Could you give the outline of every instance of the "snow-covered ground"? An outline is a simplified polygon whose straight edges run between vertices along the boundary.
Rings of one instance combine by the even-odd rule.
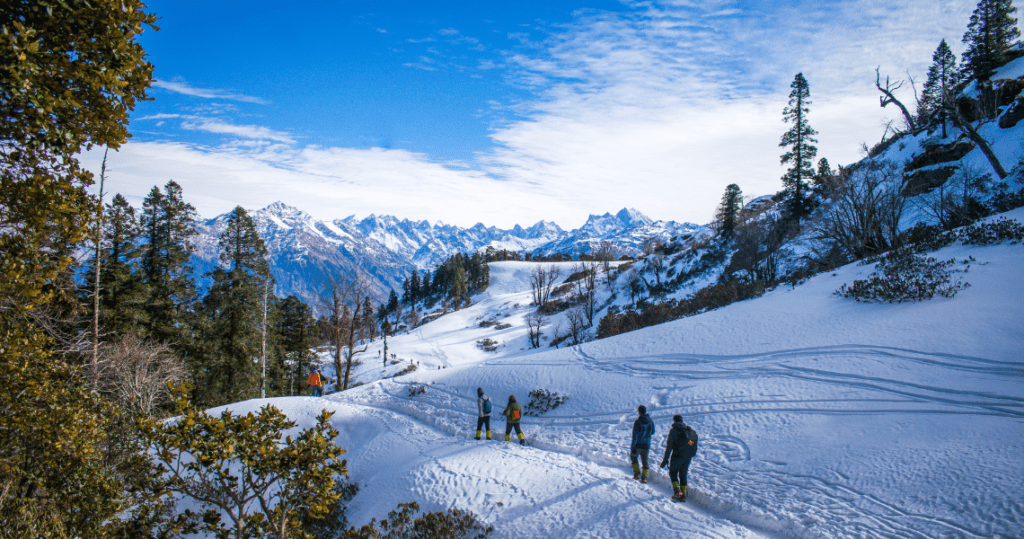
[[[495,527],[494,538],[676,537],[1012,538],[1024,534],[1024,244],[983,247],[951,246],[931,255],[941,259],[975,257],[961,277],[972,285],[954,298],[902,304],[862,304],[833,295],[834,290],[870,273],[874,267],[853,265],[711,312],[572,348],[529,350],[524,319],[529,310],[529,263],[493,263],[491,288],[468,308],[444,316],[409,333],[389,339],[389,349],[404,361],[383,369],[374,342],[355,373],[362,386],[323,398],[269,399],[302,426],[310,426],[321,407],[336,411],[333,421],[360,492],[348,507],[352,525],[383,517],[400,502],[416,500],[427,510],[467,508]],[[670,503],[671,488],[665,470],[655,469],[647,486],[631,480],[627,452],[638,404],[646,404],[657,426],[651,460],[659,463],[672,414],[680,414],[702,437],[691,471],[688,503]],[[484,387],[499,411],[510,393],[526,405],[529,391],[542,388],[569,397],[565,404],[538,417],[523,418],[528,447],[503,442],[504,421],[493,420],[496,441],[474,441],[476,387]],[[487,336],[503,343],[496,352],[484,352],[475,344]],[[410,375],[382,380],[407,366],[413,360],[421,367]],[[254,400],[230,406],[241,412],[256,409],[267,401]],[[510,329],[479,328],[481,319],[510,323]],[[410,396],[410,387],[425,386],[421,395]],[[1024,222],[1024,209],[1009,214]]]

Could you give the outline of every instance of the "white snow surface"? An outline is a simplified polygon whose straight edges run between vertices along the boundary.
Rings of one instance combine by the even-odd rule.
[[[332,421],[359,492],[347,509],[353,526],[382,518],[399,503],[417,500],[426,511],[466,508],[494,527],[493,538],[892,538],[1014,538],[1024,534],[1024,244],[983,247],[951,246],[930,255],[940,259],[974,260],[960,277],[971,285],[955,297],[914,303],[864,304],[832,294],[837,288],[869,274],[874,266],[855,264],[714,311],[571,348],[529,350],[524,318],[530,312],[529,273],[537,264],[518,262],[492,263],[490,289],[475,298],[475,304],[387,340],[400,362],[382,367],[380,339],[370,345],[354,375],[364,385],[322,398],[299,397],[246,401],[228,407],[244,413],[270,402],[306,428],[323,407],[335,412]],[[659,464],[673,414],[680,414],[702,437],[689,474],[690,495],[685,505],[670,502],[671,483]],[[546,389],[568,397],[567,403],[538,417],[523,417],[528,447],[502,441],[505,423],[497,418],[510,393],[525,406],[534,389]],[[632,424],[639,404],[646,405],[657,426],[651,453],[651,483],[632,481],[628,458]],[[494,441],[475,441],[477,386],[494,399]],[[496,352],[484,352],[475,344],[487,336],[501,343]],[[385,380],[412,362],[419,364],[417,372]],[[510,323],[510,328],[479,327],[482,320]],[[410,387],[424,385],[425,393],[410,397]],[[1006,215],[1024,222],[1024,208]]]

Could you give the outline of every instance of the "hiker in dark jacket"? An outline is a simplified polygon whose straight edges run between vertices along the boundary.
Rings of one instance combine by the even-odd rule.
[[[514,396],[510,394],[507,406],[502,413],[506,418],[506,426],[505,441],[511,441],[511,432],[514,428],[517,433],[520,445],[525,445],[524,435],[520,427],[521,409]]]
[[[630,448],[630,458],[634,474],[633,479],[640,479],[641,483],[647,483],[649,472],[649,464],[648,460],[650,447],[650,442],[655,430],[655,426],[653,420],[647,415],[647,411],[645,405],[639,405],[638,410],[639,417],[635,421],[633,425],[632,436],[632,440]],[[638,456],[642,462],[642,474],[638,460]]]
[[[481,430],[486,424],[486,439],[492,439],[492,433],[490,424],[491,404],[489,397],[486,396],[482,388],[477,388],[478,400],[478,419],[475,440],[481,440]]]
[[[668,465],[674,493],[671,499],[685,503],[687,491],[687,475],[691,460],[697,450],[697,435],[695,431],[684,423],[680,415],[674,415],[673,423],[666,442],[666,451],[660,466],[663,468]]]

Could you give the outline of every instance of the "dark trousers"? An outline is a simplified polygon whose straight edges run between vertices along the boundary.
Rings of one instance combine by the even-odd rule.
[[[522,435],[522,431],[519,423],[506,423],[505,436],[509,436],[513,429],[513,427],[518,435]]]
[[[490,420],[490,415],[478,417],[477,427],[476,430],[478,431],[482,430],[491,431]],[[486,430],[481,428],[486,425]]]
[[[638,464],[638,456],[642,464],[642,468],[646,470],[649,469],[649,463],[648,459],[649,455],[649,447],[637,447],[631,451],[630,458],[631,464],[635,465]]]
[[[692,457],[681,457],[679,458],[672,458],[669,467],[669,475],[672,482],[678,482],[682,486],[687,486],[687,476]]]

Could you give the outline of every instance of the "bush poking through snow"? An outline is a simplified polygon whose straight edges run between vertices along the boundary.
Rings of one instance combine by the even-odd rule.
[[[426,387],[421,384],[414,384],[408,387],[408,393],[410,397],[414,397],[425,393]]]
[[[852,298],[859,302],[892,303],[932,299],[936,294],[950,299],[970,284],[957,279],[953,279],[949,268],[955,263],[954,259],[942,261],[913,254],[907,251],[898,251],[881,258],[876,268],[883,273],[873,272],[866,280],[855,280],[850,287],[844,285],[834,293],[847,298]]]
[[[418,367],[415,363],[410,363],[409,365],[394,375],[394,377],[397,377],[406,375],[416,371]]]
[[[480,522],[472,512],[453,508],[443,512],[426,513],[417,518],[412,518],[420,508],[417,502],[399,504],[397,509],[388,513],[388,520],[377,523],[376,519],[358,529],[352,528],[340,536],[344,539],[387,539],[410,538],[454,539],[484,539],[493,531],[493,527]]]
[[[530,416],[538,416],[541,414],[554,409],[568,400],[568,396],[561,396],[555,392],[550,392],[545,389],[537,389],[529,393],[530,401],[526,408],[524,414]]]
[[[499,343],[491,338],[485,338],[476,342],[477,346],[482,350],[489,352],[493,352],[497,350]]]

